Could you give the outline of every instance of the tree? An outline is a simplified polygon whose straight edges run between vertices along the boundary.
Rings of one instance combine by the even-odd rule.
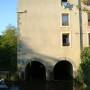
[[[85,82],[85,83],[90,85],[90,47],[88,47],[84,49],[81,54],[81,64],[80,65],[83,71],[83,78]]]
[[[0,65],[3,67],[1,68],[6,67],[4,69],[6,70],[7,69],[12,72],[16,71],[17,67],[17,41],[16,28],[13,26],[8,26],[5,31],[5,33],[4,31],[0,38]]]
[[[82,71],[82,77],[84,81],[87,86],[87,90],[90,90],[90,47],[86,47],[86,49],[85,47],[81,54],[81,62],[80,66]]]

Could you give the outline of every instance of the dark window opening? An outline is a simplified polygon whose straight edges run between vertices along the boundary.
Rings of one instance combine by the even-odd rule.
[[[87,5],[90,6],[90,0],[87,0]]]
[[[90,47],[90,33],[88,33],[88,41]]]
[[[62,14],[62,26],[68,26],[69,24],[69,18],[67,13],[63,13],[65,14]]]
[[[69,46],[70,45],[69,40],[69,34],[63,34],[62,37],[62,45],[65,46]]]
[[[88,13],[88,26],[90,26],[90,13]]]
[[[67,0],[61,0],[61,5],[63,5],[67,3]]]
[[[61,2],[67,2],[67,0],[61,0]]]

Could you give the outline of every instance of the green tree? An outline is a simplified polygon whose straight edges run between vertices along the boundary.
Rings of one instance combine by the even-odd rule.
[[[86,49],[85,47],[81,54],[81,64],[80,65],[82,72],[83,75],[82,76],[84,81],[87,86],[87,90],[90,90],[90,47],[86,47]]]
[[[17,41],[16,28],[13,26],[8,26],[5,31],[5,33],[4,31],[0,38],[0,64],[2,68],[0,69],[4,70],[3,69],[7,70],[7,69],[11,71],[11,72],[15,72],[17,69]]]

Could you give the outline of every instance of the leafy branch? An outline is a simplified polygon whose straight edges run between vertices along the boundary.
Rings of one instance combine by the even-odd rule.
[[[83,11],[87,13],[89,13],[90,11],[86,6],[88,2],[88,0],[81,0],[79,1],[85,5],[80,5],[82,6],[78,5],[80,4],[76,5],[77,8],[82,10]]]

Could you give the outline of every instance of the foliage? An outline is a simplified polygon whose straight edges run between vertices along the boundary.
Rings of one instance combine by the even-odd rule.
[[[81,0],[82,3],[86,5],[87,5],[88,0]]]
[[[90,47],[86,47],[86,49],[85,47],[81,54],[81,63],[77,73],[78,73],[77,78],[79,81],[84,83],[84,87],[88,86],[87,87],[86,90],[90,90],[89,86],[90,88]]]
[[[90,86],[90,47],[87,47],[82,51],[81,56],[81,64],[80,65],[82,69],[83,73],[83,78],[86,84],[88,85],[89,84]]]
[[[86,86],[87,87],[83,79],[83,71],[80,65],[77,71],[77,75],[74,82],[75,84],[75,88],[78,88],[75,90],[79,89],[77,90],[86,90]]]
[[[8,70],[12,72],[16,71],[17,67],[17,44],[16,46],[17,42],[16,33],[16,28],[13,26],[8,26],[5,31],[5,33],[4,31],[0,38],[0,69],[3,70]]]
[[[77,8],[82,10],[83,11],[87,13],[90,12],[90,11],[87,7],[88,0],[79,0],[81,1],[81,5],[83,2],[83,5],[80,6],[80,4],[76,5]]]
[[[83,82],[83,72],[80,66],[79,67],[77,71],[77,74],[76,79],[81,82]]]

